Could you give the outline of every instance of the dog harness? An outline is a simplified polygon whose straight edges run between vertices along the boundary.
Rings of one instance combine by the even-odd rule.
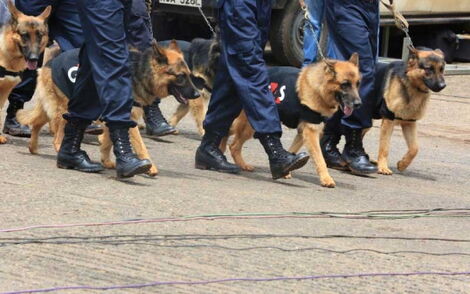
[[[3,78],[7,76],[16,77],[20,76],[20,73],[18,72],[14,72],[6,70],[7,69],[1,66],[0,67],[0,78]]]
[[[300,72],[299,68],[280,66],[268,68],[268,72],[271,82],[270,89],[274,96],[281,122],[289,128],[297,128],[300,122],[303,121],[314,124],[319,124],[326,121],[327,118],[323,116],[319,113],[300,103],[296,90],[296,83]]]

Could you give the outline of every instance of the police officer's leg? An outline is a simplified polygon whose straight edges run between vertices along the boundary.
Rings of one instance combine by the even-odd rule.
[[[114,0],[86,0],[77,2],[84,32],[86,48],[91,66],[93,77],[102,108],[101,117],[109,129],[114,148],[114,153],[116,157],[116,169],[118,177],[128,177],[147,172],[151,166],[149,159],[141,160],[133,153],[129,138],[129,129],[137,126],[136,122],[131,120],[131,112],[133,104],[131,74],[129,60],[128,44],[126,40],[125,15],[129,15],[131,8],[128,1]]]
[[[305,4],[307,5],[308,13],[308,21],[305,22],[304,31],[304,60],[303,65],[305,66],[310,64],[316,61],[318,53],[318,48],[316,43],[320,41],[320,37],[324,12],[324,0],[305,0]]]
[[[218,171],[230,173],[240,173],[240,168],[233,164],[229,163],[219,148],[219,146],[223,138],[228,135],[229,129],[234,119],[238,116],[242,109],[242,105],[236,94],[236,90],[228,71],[227,56],[224,42],[222,40],[221,49],[221,54],[217,69],[210,101],[204,124],[205,133],[202,139],[201,144],[197,150],[195,162],[196,168],[203,169],[212,169]]]
[[[57,158],[57,164],[58,168],[74,169],[85,172],[98,172],[103,170],[102,165],[91,161],[87,154],[80,147],[85,131],[90,124],[100,116],[101,110],[100,101],[93,80],[91,65],[87,56],[87,51],[84,45],[80,51],[80,66],[78,71],[73,93],[69,100],[68,109],[69,113],[63,115],[67,122],[64,128],[64,135]]]
[[[9,105],[7,109],[7,113],[3,131],[5,134],[9,134],[13,136],[24,137],[31,137],[31,131],[28,126],[22,125],[18,122],[16,118],[16,114],[18,110],[23,109],[25,103],[31,100],[35,90],[36,86],[37,70],[25,70],[22,75],[22,81],[14,88],[9,97]]]
[[[357,0],[349,1],[341,0],[337,1],[328,1],[327,6],[327,20],[330,27],[330,35],[334,41],[338,58],[345,60],[354,52],[359,53],[360,59],[360,70],[362,74],[362,81],[360,90],[360,94],[364,105],[350,116],[342,119],[343,132],[346,138],[346,144],[343,152],[343,156],[352,172],[360,174],[374,173],[378,170],[375,165],[371,164],[362,144],[362,133],[364,129],[372,127],[372,108],[375,102],[372,93],[377,52],[378,12],[379,14],[378,1],[373,0],[369,1]]]

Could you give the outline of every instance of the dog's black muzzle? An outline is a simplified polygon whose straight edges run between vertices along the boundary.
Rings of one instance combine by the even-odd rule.
[[[347,107],[349,107],[353,109],[358,109],[362,106],[362,102],[360,98],[356,97],[356,95],[353,95],[347,92],[338,91],[337,93],[336,91],[335,97],[337,101],[341,106],[342,108]]]
[[[425,79],[424,82],[427,87],[432,91],[435,92],[439,92],[443,90],[446,86],[446,82],[442,79],[438,80],[434,79]]]

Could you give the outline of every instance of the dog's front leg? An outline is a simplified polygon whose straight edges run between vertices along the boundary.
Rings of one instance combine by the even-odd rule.
[[[336,185],[333,179],[329,174],[328,169],[321,150],[320,143],[320,135],[323,129],[323,124],[319,124],[301,123],[300,128],[301,128],[305,146],[307,147],[311,156],[314,160],[316,166],[316,170],[320,178],[320,182],[322,186],[330,188],[334,188]]]
[[[102,134],[98,136],[98,141],[99,139],[100,145],[101,161],[104,167],[108,169],[112,169],[116,166],[115,162],[111,160],[110,155],[112,146],[112,142],[110,138],[109,128],[105,127]]]
[[[378,158],[378,173],[386,175],[392,175],[393,172],[388,168],[388,158],[390,147],[390,142],[393,131],[394,125],[394,121],[387,119],[383,119],[380,131],[379,151]]]
[[[129,129],[130,139],[131,143],[134,148],[136,153],[140,160],[141,159],[147,159],[151,161],[150,156],[141,136],[140,132],[138,127],[134,127]],[[150,169],[147,173],[148,175],[153,177],[157,175],[158,174],[158,170],[155,164],[152,161],[152,165]]]
[[[398,170],[402,172],[410,165],[413,159],[414,159],[418,152],[417,133],[417,129],[416,122],[411,122],[405,121],[401,123],[402,130],[408,147],[408,151],[400,161],[398,161],[397,166]]]

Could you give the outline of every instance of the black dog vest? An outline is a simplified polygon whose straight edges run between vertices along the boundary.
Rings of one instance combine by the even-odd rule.
[[[55,58],[50,62],[50,66],[52,71],[52,79],[55,85],[64,93],[66,97],[70,98],[73,92],[74,84],[76,80],[79,64],[79,53],[80,49],[74,49],[65,52],[61,54]]]
[[[322,116],[321,114],[312,110],[306,106],[301,104],[296,91],[296,83],[300,72],[299,68],[279,66],[280,67],[272,67],[268,68],[268,73],[271,81],[270,88],[274,96],[281,122],[286,126],[290,128],[297,128],[300,122],[303,121],[314,124],[319,124],[326,121],[327,118]]]

